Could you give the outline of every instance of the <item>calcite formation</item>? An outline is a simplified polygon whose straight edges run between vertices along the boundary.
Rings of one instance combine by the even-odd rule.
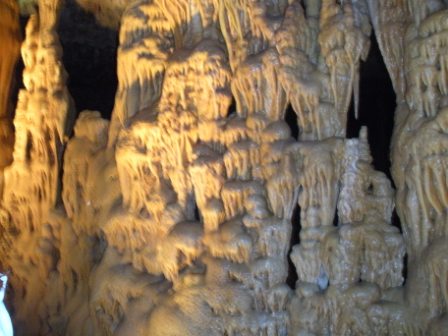
[[[448,329],[447,153],[448,145],[447,3],[439,0],[269,0],[78,0],[80,5],[95,15],[101,24],[120,29],[117,56],[118,87],[111,121],[104,119],[99,111],[84,110],[77,117],[67,85],[57,27],[63,0],[20,1],[23,12],[31,13],[21,49],[25,70],[14,118],[15,136],[13,156],[1,155],[0,177],[4,166],[4,188],[0,179],[0,266],[10,274],[12,318],[18,335],[193,335],[445,335]],[[373,30],[398,97],[391,154],[393,182],[373,167],[366,127],[353,139],[346,136],[350,104],[358,116],[360,65],[367,57]],[[8,55],[0,54],[0,119],[4,116],[15,57],[13,47]],[[10,31],[0,30],[1,43],[18,44],[17,26],[8,21]],[[299,131],[296,140],[285,118],[288,108],[294,111]],[[298,243],[291,247],[293,223],[299,224]],[[395,207],[401,222],[401,230],[392,220]],[[298,276],[294,286],[286,282],[289,274]]]

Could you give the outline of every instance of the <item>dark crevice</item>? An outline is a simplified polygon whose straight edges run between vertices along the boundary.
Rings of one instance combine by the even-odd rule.
[[[24,65],[22,57],[20,56],[17,61],[15,68],[13,77],[11,83],[10,99],[8,109],[8,114],[9,112],[12,120],[15,116],[15,111],[17,107],[19,91],[24,88],[23,79],[23,75]],[[25,29],[29,18],[20,16],[19,21],[20,19],[20,28],[21,32],[22,44],[25,37]]]
[[[390,149],[394,123],[394,115],[396,107],[396,97],[389,74],[380,51],[375,35],[372,32],[370,52],[366,61],[361,63],[360,72],[360,96],[359,117],[357,121],[354,116],[353,99],[348,116],[347,129],[347,138],[358,137],[361,126],[367,126],[368,130],[368,139],[372,155],[374,168],[386,174],[395,189],[390,170]],[[392,224],[402,231],[400,219],[394,209],[392,216]]]
[[[227,118],[228,118],[236,114],[236,101],[234,97],[232,95],[232,100],[228,110]]]
[[[285,112],[285,118],[284,118],[286,122],[289,126],[291,130],[291,135],[293,138],[297,140],[298,138],[299,129],[297,120],[297,116],[291,105],[292,104],[289,104]]]
[[[337,227],[339,222],[339,219],[338,210],[336,206],[333,222],[333,226]]]
[[[392,213],[392,225],[398,228],[399,229],[401,234],[402,234],[402,228],[400,219],[396,210],[395,208]]]
[[[358,137],[361,126],[367,126],[368,130],[368,141],[370,146],[373,163],[374,168],[386,174],[394,188],[395,187],[390,170],[391,165],[390,156],[391,141],[394,124],[394,115],[396,107],[396,97],[391,80],[382,56],[374,33],[372,33],[370,51],[367,60],[361,63],[360,72],[360,95],[359,116],[357,120],[355,118],[353,104],[353,98],[348,115],[347,128],[347,138]],[[391,224],[396,227],[402,232],[402,227],[400,219],[395,208],[391,220]],[[403,276],[406,282],[407,274],[407,256],[404,257]]]
[[[403,234],[403,230],[400,218],[398,215],[396,208],[395,207],[392,213],[391,224],[396,227],[397,227],[400,232],[401,236]],[[404,283],[403,286],[406,283],[408,271],[407,267],[408,263],[408,257],[406,253],[403,260],[403,266],[402,275],[404,279]]]
[[[67,85],[70,93],[74,100],[77,113],[87,109],[100,111],[104,118],[110,119],[115,99],[115,95],[118,83],[116,72],[118,40],[118,35],[117,31],[100,26],[96,21],[93,15],[82,10],[74,0],[67,0],[61,14],[58,32],[63,49],[63,63],[68,74],[68,80]]]
[[[348,115],[347,126],[347,138],[351,138],[358,137],[361,126],[367,126],[368,130],[368,140],[370,145],[374,168],[385,173],[391,180],[390,167],[390,147],[392,134],[394,123],[394,114],[396,106],[396,97],[393,89],[391,80],[379,49],[375,36],[372,33],[370,51],[367,60],[361,63],[360,70],[360,95],[359,114],[358,119],[355,119],[353,99]]]
[[[199,209],[196,203],[194,205],[194,219],[197,221],[202,221],[202,220]]]
[[[404,287],[406,284],[406,282],[408,278],[408,267],[407,269],[408,261],[408,256],[407,253],[404,257],[403,263],[403,267],[402,274],[404,280],[403,285]]]
[[[300,208],[298,204],[296,204],[291,220],[292,229],[291,233],[290,244],[288,254],[288,276],[286,282],[291,289],[295,289],[295,285],[298,279],[295,267],[290,258],[292,250],[294,246],[300,243],[300,232],[301,228],[300,219]]]

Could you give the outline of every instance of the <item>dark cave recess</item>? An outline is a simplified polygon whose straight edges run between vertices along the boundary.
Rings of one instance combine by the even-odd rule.
[[[77,112],[88,109],[100,111],[103,117],[110,119],[114,103],[115,95],[118,83],[116,72],[116,65],[118,42],[118,32],[99,25],[94,16],[80,8],[74,0],[66,0],[66,4],[61,13],[60,24],[58,29],[63,50],[63,62],[69,76],[68,81],[68,88],[74,100]]]

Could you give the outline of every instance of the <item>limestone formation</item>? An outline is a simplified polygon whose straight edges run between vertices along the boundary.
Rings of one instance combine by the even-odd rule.
[[[443,333],[446,325],[446,297],[443,289],[446,285],[444,247],[447,243],[446,232],[446,216],[447,202],[445,189],[447,184],[445,163],[446,127],[447,116],[446,112],[447,92],[445,86],[446,72],[444,60],[446,56],[444,44],[446,33],[445,19],[448,13],[445,4],[440,1],[421,2],[412,0],[407,8],[400,9],[408,18],[407,34],[403,39],[405,47],[402,52],[404,61],[401,65],[400,73],[404,74],[403,79],[406,88],[405,93],[397,108],[392,153],[393,164],[392,171],[397,188],[397,210],[403,222],[403,232],[408,254],[408,283],[407,287],[408,301],[423,317],[424,328],[435,335]],[[380,5],[379,11],[386,10]]]
[[[10,273],[12,318],[17,335],[114,335],[189,336],[230,335],[444,335],[448,327],[447,155],[448,101],[446,58],[447,3],[440,0],[268,0],[76,0],[83,8],[93,13],[101,24],[120,30],[117,57],[118,90],[110,123],[98,111],[84,110],[75,119],[57,31],[59,14],[65,3],[60,0],[19,1],[23,13],[31,13],[21,51],[25,68],[14,119],[15,139],[12,163],[4,169],[4,190],[0,197],[0,266]],[[386,175],[373,167],[366,127],[362,127],[358,137],[346,138],[350,104],[358,117],[360,65],[369,52],[372,27],[398,98],[391,156],[395,189]],[[0,95],[5,96],[13,74],[0,68]],[[289,108],[295,115],[299,129],[295,140],[285,117]],[[401,231],[392,220],[395,207],[401,221]],[[16,35],[0,33],[0,44]],[[299,225],[299,237],[292,237],[293,225]],[[296,284],[287,283],[288,275],[297,275]]]
[[[1,225],[4,238],[2,246],[2,266],[12,271],[11,285],[14,289],[15,318],[17,330],[25,334],[32,330],[40,330],[45,321],[38,316],[47,314],[41,303],[45,296],[45,288],[48,277],[56,271],[58,254],[57,238],[51,223],[52,212],[57,204],[60,187],[59,173],[61,165],[64,138],[66,137],[70,111],[70,103],[69,94],[65,86],[65,73],[60,60],[61,50],[55,29],[60,3],[56,0],[41,0],[40,5],[40,12],[31,17],[26,28],[26,39],[22,47],[22,56],[25,66],[23,79],[25,87],[20,93],[14,120],[16,141],[14,146],[13,163],[4,170],[5,179],[2,203],[2,218]]]

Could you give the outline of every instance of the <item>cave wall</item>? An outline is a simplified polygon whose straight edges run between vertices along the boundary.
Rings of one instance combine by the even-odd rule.
[[[448,104],[445,33],[448,11],[444,2],[437,0],[335,0],[309,1],[192,0],[78,1],[81,7],[94,14],[100,23],[118,30],[117,68],[118,84],[110,122],[99,111],[83,110],[78,116],[68,88],[62,48],[57,28],[65,6],[75,6],[72,1],[40,0],[21,4],[30,13],[21,50],[25,68],[14,119],[15,139],[12,164],[4,169],[4,189],[0,199],[1,267],[10,274],[10,289],[7,294],[16,332],[23,335],[443,335],[448,330],[447,187],[446,161]],[[360,67],[370,51],[371,34],[375,35],[397,98],[391,156],[393,181],[373,167],[367,127],[362,127],[356,137],[347,136],[351,104],[356,118],[360,113]],[[292,108],[298,128],[297,140],[292,136],[286,113]],[[293,237],[293,215],[300,212],[298,237]],[[298,279],[292,288],[286,283],[292,271]],[[401,229],[392,221],[395,207],[401,222]],[[2,69],[0,78],[12,79]]]

